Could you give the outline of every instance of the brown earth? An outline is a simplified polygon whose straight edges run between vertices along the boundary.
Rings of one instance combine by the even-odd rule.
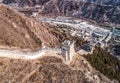
[[[3,83],[7,82],[16,83],[16,82],[23,83],[53,83],[53,82],[56,83],[63,83],[61,82],[66,83],[90,83],[92,82],[88,82],[83,72],[79,70],[74,70],[69,66],[63,63],[61,59],[60,58],[52,57],[45,57],[39,60],[31,61],[14,60],[12,59],[2,58],[0,60],[0,82]]]
[[[49,26],[48,28],[47,24],[41,22],[37,22],[35,19],[26,17],[25,15],[18,12],[17,11],[10,8],[2,4],[0,4],[0,45],[4,47],[4,46],[15,47],[18,49],[18,48],[23,49],[33,49],[31,50],[39,49],[41,46],[43,44],[47,46],[54,47],[59,46],[60,42],[59,38],[58,38],[53,34],[51,34],[48,30]]]
[[[94,79],[90,79],[89,78],[88,76],[87,78],[85,74],[87,71],[91,71],[93,74],[93,75],[97,74],[96,75],[100,76],[100,83],[113,83],[108,79],[104,77],[104,76],[92,69],[92,71],[89,69],[91,68],[86,65],[81,63],[83,58],[79,55],[80,56],[76,56],[76,57],[70,65],[65,64],[63,60],[54,56],[46,56],[40,59],[35,60],[31,61],[29,59],[29,61],[13,59],[4,58],[0,58],[0,82],[3,83],[8,83],[6,82],[15,83],[96,83]],[[89,64],[88,61],[87,64]],[[91,75],[90,77],[91,78]]]

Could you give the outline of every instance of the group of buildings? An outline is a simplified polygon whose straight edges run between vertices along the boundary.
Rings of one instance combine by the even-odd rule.
[[[87,44],[88,46],[86,47],[88,47],[92,50],[94,44],[95,46],[95,44],[100,46],[102,48],[110,48],[112,45],[114,48],[114,45],[117,45],[115,44],[119,45],[120,43],[120,29],[118,28],[113,27],[112,30],[106,29],[103,28],[95,25],[93,25],[87,22],[80,20],[74,20],[68,17],[60,17],[56,18],[40,18],[40,20],[53,24],[57,24],[64,25],[71,27],[70,32],[69,32],[72,36],[76,36],[82,38],[87,41],[89,41],[89,44]],[[84,48],[84,46],[87,46],[85,45],[81,46]],[[120,56],[120,54],[119,54],[116,56]],[[111,51],[109,52],[114,52],[112,51]],[[113,48],[111,49],[113,50]],[[115,48],[114,49],[116,50]]]

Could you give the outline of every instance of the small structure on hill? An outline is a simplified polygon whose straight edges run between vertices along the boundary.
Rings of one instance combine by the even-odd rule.
[[[65,40],[62,44],[61,49],[63,53],[64,56],[62,57],[65,58],[65,61],[71,61],[72,60],[74,55],[75,55],[75,50],[74,45],[75,43],[68,40]]]

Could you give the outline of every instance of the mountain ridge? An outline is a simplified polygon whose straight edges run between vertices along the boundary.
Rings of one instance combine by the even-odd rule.
[[[111,23],[120,24],[120,18],[119,20],[120,12],[120,1],[118,0],[32,0],[26,1],[18,0],[20,1],[16,0],[14,0],[8,1],[10,0],[5,0],[2,2],[9,5],[10,4],[18,4],[19,7],[35,7],[36,5],[39,6],[43,7],[42,12],[39,12],[45,15],[51,14],[56,15],[69,16],[79,18],[85,18],[89,20],[93,20],[97,22],[102,24],[103,23],[107,24]]]

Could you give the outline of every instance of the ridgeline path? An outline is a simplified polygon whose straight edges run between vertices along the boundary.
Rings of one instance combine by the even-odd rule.
[[[57,49],[47,49],[39,50],[35,52],[28,52],[16,51],[10,50],[0,49],[0,57],[6,58],[17,59],[30,60],[34,60],[42,57],[46,55],[50,56],[48,55],[52,56],[50,55],[54,56],[58,54],[61,54],[62,53],[61,50]]]

